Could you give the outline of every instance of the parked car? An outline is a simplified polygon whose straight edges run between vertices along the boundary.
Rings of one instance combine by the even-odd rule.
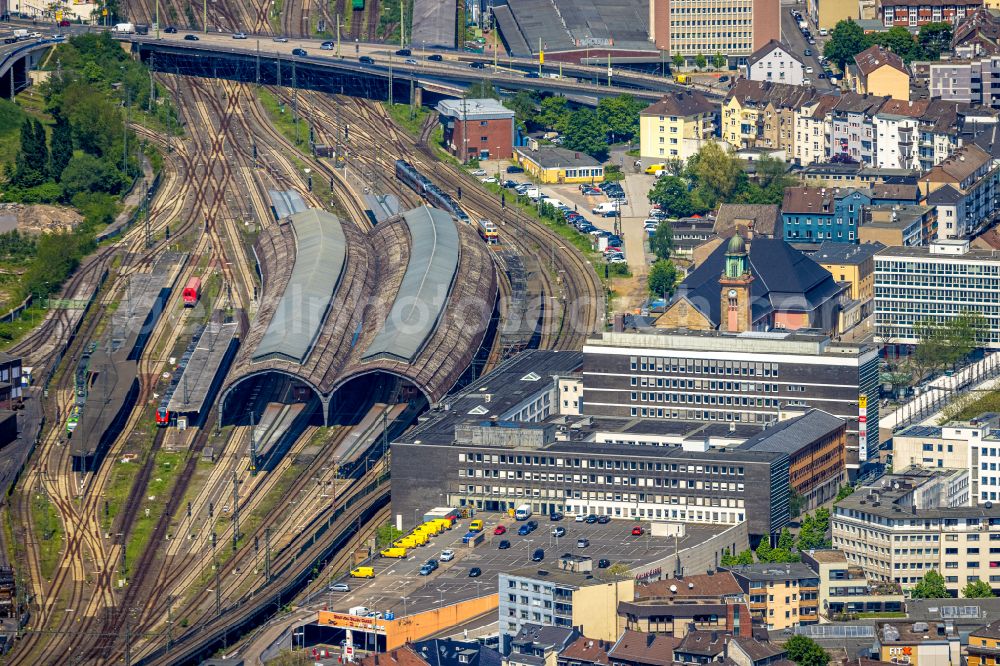
[[[498,549],[509,549],[511,545],[509,540],[501,540],[498,545]]]
[[[487,172],[483,169],[477,169],[472,171],[471,170],[471,175],[479,177],[487,176]]]
[[[530,520],[526,522],[526,526],[532,531],[533,531],[538,528],[538,523],[536,522],[538,521]]]
[[[576,544],[578,548],[585,548],[589,547],[590,544],[589,539],[585,538],[579,538]]]
[[[468,577],[475,578],[481,576],[482,572],[480,567],[472,567],[469,571]]]
[[[618,254],[619,255],[614,255],[608,258],[608,264],[626,264],[627,262],[626,258],[622,255]]]
[[[598,522],[598,519],[596,515],[592,514],[591,514],[586,517],[585,523],[589,524],[593,524]]]
[[[428,576],[435,570],[426,564],[422,566],[418,572],[418,575],[423,576]]]
[[[642,536],[644,533],[644,528],[640,526],[636,526],[632,528],[631,533],[634,536]]]
[[[518,530],[517,534],[520,536],[525,536],[531,533],[532,530],[526,525],[521,525]]]
[[[559,512],[554,512],[549,515],[550,521],[559,521],[563,519],[564,515],[563,513]]]
[[[503,525],[498,525],[494,530],[494,535],[502,535],[506,533],[507,532],[507,528]]]
[[[328,590],[332,592],[349,592],[350,588],[348,584],[340,582],[342,583],[334,583],[329,586]]]
[[[574,522],[585,522],[586,518],[587,517],[582,514],[577,514],[574,519]]]
[[[604,515],[602,515],[597,518],[597,523],[600,524],[605,524],[610,523],[611,520],[610,516]]]
[[[440,558],[441,562],[447,562],[453,560],[455,556],[454,550],[450,549],[442,551]]]
[[[544,560],[544,550],[541,548],[536,548],[531,557],[532,562],[540,562]]]
[[[426,562],[425,566],[429,566],[433,569],[431,570],[436,570],[439,568],[439,564],[437,560],[433,559],[431,559]]]
[[[524,173],[524,169],[522,167],[515,165],[511,165],[506,168],[506,173],[511,174],[517,174]]]
[[[555,527],[551,532],[552,536],[559,537],[565,536],[566,532],[566,529],[562,527]]]
[[[610,567],[611,562],[607,559],[601,558],[603,559],[599,559],[598,564],[598,568],[602,568],[601,569]]]

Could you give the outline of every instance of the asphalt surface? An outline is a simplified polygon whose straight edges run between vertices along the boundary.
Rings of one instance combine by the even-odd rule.
[[[596,565],[600,558],[634,567],[657,560],[674,552],[674,538],[652,537],[645,522],[614,520],[605,525],[576,522],[571,518],[555,521],[533,515],[540,527],[527,536],[518,536],[517,530],[521,523],[500,514],[479,513],[476,517],[483,519],[486,525],[484,543],[474,548],[461,544],[470,520],[459,521],[454,528],[435,537],[426,545],[410,551],[406,559],[376,558],[373,562],[375,579],[340,578],[352,588],[348,593],[328,592],[317,599],[318,605],[328,605],[333,611],[344,612],[355,606],[365,606],[374,611],[390,611],[399,615],[410,614],[496,592],[500,573],[534,565],[530,557],[536,548],[542,547],[546,558],[536,566],[555,566],[559,556],[566,553],[592,557]],[[677,544],[681,550],[701,542],[718,529],[688,525],[686,536]],[[428,576],[419,576],[419,569],[428,560],[439,559],[440,568]],[[446,549],[455,550],[455,559],[449,562],[440,562],[441,552]],[[631,529],[640,524],[646,530],[643,536],[632,536]],[[565,528],[567,535],[557,538],[550,532],[557,527]],[[500,523],[509,530],[504,535],[494,535],[494,529]],[[479,567],[483,574],[477,578],[469,578],[469,569]],[[589,546],[584,548],[576,546],[579,537],[589,538]],[[502,540],[510,541],[510,549],[501,550],[497,547]]]
[[[803,74],[812,80],[812,85],[821,90],[831,90],[835,87],[825,78],[820,80],[819,75],[824,71],[818,59],[822,53],[824,38],[820,38],[818,27],[810,23],[809,29],[817,43],[813,45],[808,44],[795,18],[791,15],[791,10],[796,10],[802,13],[804,19],[808,21],[805,4],[793,2],[783,1],[781,5],[781,29],[782,41],[789,46],[791,50],[802,58],[806,66],[813,68],[813,72]],[[807,49],[812,51],[811,57],[804,54]]]

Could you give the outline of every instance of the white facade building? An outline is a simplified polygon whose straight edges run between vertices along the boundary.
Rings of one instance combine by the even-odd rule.
[[[785,45],[775,40],[771,41],[749,57],[744,68],[748,79],[758,81],[767,81],[797,85],[802,85],[806,77],[803,61]]]

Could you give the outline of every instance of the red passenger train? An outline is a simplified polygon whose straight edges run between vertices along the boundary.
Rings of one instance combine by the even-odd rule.
[[[201,280],[197,277],[191,277],[188,281],[183,291],[183,301],[185,307],[192,307],[196,305],[200,297],[201,289]]]

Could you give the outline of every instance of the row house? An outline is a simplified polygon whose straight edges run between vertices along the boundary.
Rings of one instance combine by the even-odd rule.
[[[722,138],[737,150],[748,148],[763,148],[782,149],[790,161],[795,155],[796,109],[820,95],[815,88],[770,82],[739,79],[722,103]]]
[[[973,235],[991,221],[994,213],[997,170],[993,163],[991,155],[975,144],[968,144],[924,174],[917,183],[928,204],[938,206],[938,238],[961,238]]]
[[[954,28],[951,45],[953,53],[960,58],[970,58],[1000,54],[1000,18],[984,7],[976,9]]]
[[[795,160],[802,166],[825,162],[827,155],[830,138],[830,124],[829,115],[831,110],[836,104],[839,98],[833,95],[823,95],[807,101],[802,104],[795,115],[796,128],[795,145]]]
[[[818,242],[829,241],[843,243],[856,243],[864,209],[872,204],[870,191],[854,188],[790,187],[785,189],[781,210],[785,240],[789,242]]]
[[[983,0],[879,0],[877,4],[877,15],[886,28],[897,26],[910,27],[918,27],[929,23],[946,22],[953,24],[961,22],[964,18],[983,6]]]
[[[896,99],[889,99],[874,117],[876,144],[876,152],[875,167],[886,168],[920,169],[920,163],[917,148],[917,140],[919,133],[919,118],[926,110],[929,103],[926,99],[909,102]]]
[[[917,150],[921,171],[927,171],[951,156],[961,146],[960,129],[964,122],[963,112],[969,109],[968,105],[939,99],[931,99],[924,113],[919,120],[919,134],[917,138]]]
[[[848,92],[843,94],[830,112],[831,122],[831,140],[829,146],[829,158],[834,159],[845,159],[869,165],[873,164],[875,148],[874,116],[890,98]]]

